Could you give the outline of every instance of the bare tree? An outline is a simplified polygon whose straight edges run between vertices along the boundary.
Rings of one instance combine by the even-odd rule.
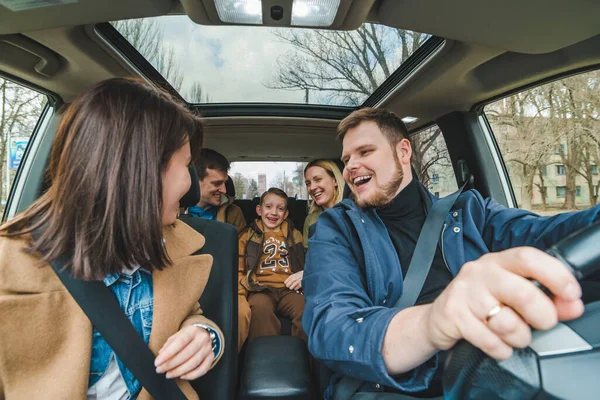
[[[259,196],[258,189],[258,184],[256,180],[255,179],[251,179],[249,183],[248,188],[246,194],[247,194],[247,198],[251,199],[255,197]]]
[[[567,78],[515,95],[493,104],[485,112],[492,124],[507,164],[513,165],[513,177],[522,182],[522,207],[530,208],[534,185],[538,188],[545,208],[547,204],[547,195],[546,180],[543,171],[558,164],[557,171],[564,172],[564,180],[565,192],[563,208],[575,210],[577,194],[577,177],[581,176],[587,183],[590,205],[596,204],[597,179],[593,165],[599,166],[600,158],[600,73],[596,71]]]
[[[424,186],[431,187],[432,181],[431,182],[433,167],[435,166],[439,169],[443,169],[452,170],[452,163],[448,153],[447,148],[439,127],[433,126],[411,137],[412,149],[412,155],[411,159],[412,165]]]
[[[532,90],[516,94],[496,103],[485,112],[493,127],[505,161],[511,167],[514,172],[513,178],[517,178],[522,183],[521,202],[520,206],[527,209],[532,208],[534,182],[537,172],[542,170],[548,162],[548,160],[560,138],[558,131],[548,118],[543,117],[548,114],[548,106],[542,101],[546,96],[546,88],[540,87]]]
[[[304,174],[304,170],[307,164],[307,161],[302,163],[296,163],[292,179],[293,187],[293,192],[299,196],[299,198],[306,199],[308,198],[308,194],[305,183]]]
[[[308,104],[311,91],[322,102],[349,105],[359,105],[380,86],[382,82],[429,37],[425,34],[400,30],[373,24],[365,24],[354,31],[302,30],[297,29],[279,30],[273,32],[280,40],[291,45],[294,49],[277,59],[278,70],[274,84],[266,84],[267,87],[288,90],[301,90],[305,92],[305,100]]]
[[[235,190],[237,196],[241,198],[245,193],[246,195],[246,190],[248,187],[248,180],[241,174],[242,173],[236,172],[232,178]]]
[[[290,178],[292,178],[288,175],[286,175],[285,171],[281,172],[277,172],[274,178],[269,180],[269,186],[278,188],[283,190],[289,196],[293,197],[295,195],[292,192],[294,188],[294,185]]]
[[[567,193],[568,197],[565,202],[566,208],[575,207],[575,195],[576,189],[575,174],[580,175],[587,182],[590,205],[595,205],[597,201],[597,196],[595,192],[593,162],[597,167],[600,160],[599,142],[600,136],[600,94],[600,72],[595,72],[578,75],[560,81],[561,104],[563,109],[562,117],[564,122],[564,129],[570,151],[567,155],[563,155],[564,151],[560,151],[567,170]]]
[[[180,66],[175,57],[174,48],[164,44],[164,31],[156,19],[132,19],[127,20],[112,22],[113,25],[119,32],[143,57],[147,59],[166,80],[179,92],[183,83],[183,74]]]
[[[195,82],[191,87],[186,98],[190,103],[211,103],[211,98],[208,93],[204,90],[199,82]]]

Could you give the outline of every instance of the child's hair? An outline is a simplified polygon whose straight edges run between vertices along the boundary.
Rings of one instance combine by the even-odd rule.
[[[285,201],[285,206],[287,210],[288,202],[288,197],[286,193],[282,190],[278,188],[273,187],[271,188],[270,188],[261,195],[259,204],[261,207],[263,203],[265,198],[268,194],[274,194],[284,199]]]

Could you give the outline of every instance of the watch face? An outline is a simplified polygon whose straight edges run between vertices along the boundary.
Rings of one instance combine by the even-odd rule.
[[[221,352],[221,341],[217,331],[215,329],[208,325],[200,323],[193,324],[193,327],[194,326],[205,329],[209,334],[209,336],[212,342],[212,348],[214,355],[215,360],[217,359]]]

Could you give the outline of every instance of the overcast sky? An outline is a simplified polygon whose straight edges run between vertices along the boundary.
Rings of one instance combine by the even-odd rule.
[[[186,16],[170,16],[157,18],[164,29],[165,45],[173,47],[183,72],[184,79],[181,91],[185,98],[191,85],[196,81],[208,92],[213,102],[292,102],[303,103],[303,91],[270,90],[262,84],[272,82],[276,71],[276,59],[292,47],[282,42],[271,33],[273,28],[259,27],[206,26],[195,24]]]

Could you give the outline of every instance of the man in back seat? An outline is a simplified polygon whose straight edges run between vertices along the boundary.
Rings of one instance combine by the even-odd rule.
[[[237,205],[232,204],[233,200],[226,196],[226,185],[230,163],[223,155],[211,149],[203,148],[196,163],[200,184],[201,197],[199,204],[188,209],[188,213],[193,216],[228,223],[236,227],[238,234],[243,230],[246,225],[245,219],[241,209]]]

